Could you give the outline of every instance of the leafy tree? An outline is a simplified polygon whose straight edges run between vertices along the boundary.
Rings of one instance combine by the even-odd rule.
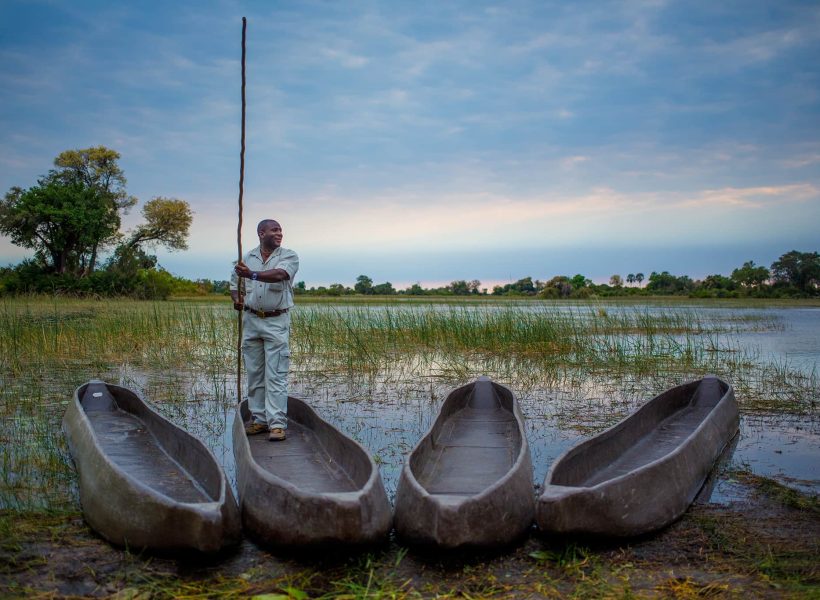
[[[730,278],[719,274],[708,275],[701,283],[701,286],[706,289],[723,290],[734,290],[736,287],[736,281],[734,277]]]
[[[745,287],[757,287],[761,285],[770,278],[770,272],[765,266],[755,266],[754,261],[749,261],[744,263],[742,267],[732,270],[731,279],[735,282]]]
[[[686,292],[694,288],[694,282],[687,276],[676,277],[667,271],[660,273],[652,272],[649,278],[649,282],[645,289],[659,293],[675,293]]]
[[[354,285],[354,289],[356,293],[369,295],[374,293],[373,288],[373,280],[365,275],[361,275],[357,277],[356,284]]]
[[[383,295],[392,295],[396,293],[396,291],[390,282],[386,282],[372,286],[372,294]]]
[[[771,271],[775,281],[791,285],[805,293],[816,293],[818,284],[820,284],[820,254],[816,252],[800,252],[793,250],[783,255],[771,265]]]
[[[117,223],[112,235],[98,238],[91,243],[86,264],[86,273],[94,272],[98,251],[105,246],[115,242],[120,224],[120,212],[126,213],[137,203],[137,199],[127,194],[125,176],[117,161],[121,158],[119,153],[103,146],[64,151],[57,156],[54,162],[56,169],[50,172],[49,177],[70,184],[80,184],[87,188],[97,190],[102,200],[107,201],[110,213],[107,218]]]
[[[536,289],[531,277],[525,277],[511,284],[507,284],[503,286],[495,286],[493,289],[493,295],[535,295]],[[480,282],[476,282],[476,294]]]
[[[140,269],[154,269],[157,265],[157,257],[155,256],[146,254],[142,248],[125,245],[121,245],[116,248],[113,254],[106,263],[105,268],[106,271],[130,275],[136,274]]]
[[[38,185],[26,190],[14,186],[0,203],[0,232],[9,236],[13,244],[26,248],[34,249],[37,257],[50,266],[57,274],[70,273],[79,274],[89,266],[85,262],[88,252],[93,250],[101,239],[108,239],[116,235],[119,225],[118,215],[112,212],[108,201],[97,188],[88,187],[79,182],[66,182],[52,176],[40,178]]]
[[[638,284],[639,288],[640,287],[642,282],[644,279],[644,274],[642,273],[637,273],[635,276],[635,280]]]
[[[171,198],[156,197],[144,205],[142,211],[146,223],[138,226],[124,244],[130,248],[134,248],[144,245],[163,245],[172,250],[187,250],[187,238],[192,220],[192,213],[187,201]]]
[[[327,293],[330,296],[341,296],[346,293],[346,289],[344,285],[338,283],[334,283],[329,286]]]
[[[587,287],[592,284],[592,281],[588,279],[582,274],[577,274],[569,280],[574,289],[577,290],[584,287]]]
[[[620,275],[616,274],[611,276],[609,281],[611,286],[619,288],[623,286],[623,280]]]
[[[459,280],[451,282],[448,287],[450,292],[455,295],[469,295],[470,291],[469,286],[466,280]]]
[[[636,280],[635,275],[631,273],[629,273],[626,278],[626,282],[630,285],[632,285]]]
[[[413,283],[405,292],[405,294],[412,295],[425,295],[425,290],[421,287],[419,283]]]
[[[564,276],[556,276],[545,283],[540,295],[547,298],[565,298],[569,297],[572,291],[572,285],[568,277]]]

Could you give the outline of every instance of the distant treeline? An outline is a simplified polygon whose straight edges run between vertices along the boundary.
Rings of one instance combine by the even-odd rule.
[[[559,275],[545,281],[526,277],[512,283],[490,289],[482,286],[480,281],[455,280],[445,287],[425,288],[417,283],[404,290],[396,290],[390,282],[375,284],[367,275],[360,275],[351,288],[337,282],[329,286],[307,287],[303,280],[293,285],[296,295],[333,297],[350,296],[498,296],[582,299],[596,297],[674,295],[701,298],[736,298],[740,297],[785,298],[820,297],[820,253],[791,251],[783,255],[768,268],[750,261],[733,270],[729,276],[714,274],[697,281],[685,275],[677,276],[666,271],[643,274],[612,275],[608,284],[596,284],[582,274],[571,276]],[[172,275],[157,265],[155,257],[138,253],[127,261],[116,255],[104,263],[101,269],[88,274],[58,273],[37,259],[27,260],[16,266],[0,268],[0,295],[12,295],[24,293],[53,293],[74,295],[121,296],[149,299],[165,299],[172,296],[228,295],[229,282],[203,279],[193,281]]]
[[[424,296],[525,296],[547,298],[579,298],[644,295],[679,295],[702,298],[762,297],[774,298],[820,296],[820,253],[791,251],[783,255],[768,268],[748,261],[728,275],[714,274],[700,280],[694,280],[687,275],[677,276],[666,271],[650,273],[647,278],[642,272],[611,276],[608,284],[596,284],[582,274],[571,276],[559,275],[545,281],[526,277],[512,283],[490,289],[482,286],[480,281],[457,280],[438,288],[424,288],[417,283],[404,290],[396,290],[390,282],[375,284],[367,275],[360,275],[352,288],[338,283],[325,286],[307,288],[302,280],[294,286],[295,294],[313,296],[389,295]]]

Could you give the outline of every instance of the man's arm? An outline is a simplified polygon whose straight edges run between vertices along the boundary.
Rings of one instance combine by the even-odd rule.
[[[235,270],[231,274],[230,284],[229,285],[230,293],[235,309],[239,311],[243,310],[244,297],[239,293],[239,278]]]
[[[256,280],[267,283],[274,283],[284,281],[290,279],[290,275],[286,270],[277,268],[265,271],[256,271]],[[236,265],[235,270],[236,274],[244,278],[253,279],[253,272],[242,262],[240,262]]]

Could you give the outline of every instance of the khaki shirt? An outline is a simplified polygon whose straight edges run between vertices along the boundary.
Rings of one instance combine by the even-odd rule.
[[[245,278],[245,297],[244,302],[250,309],[268,311],[290,308],[294,306],[292,285],[299,266],[299,257],[294,251],[280,246],[268,257],[267,261],[263,261],[260,247],[258,246],[243,256],[243,262],[253,271],[259,272],[274,269],[281,269],[286,271],[290,278],[281,282],[268,283]],[[230,290],[234,291],[238,289],[239,278],[233,270],[230,282]]]

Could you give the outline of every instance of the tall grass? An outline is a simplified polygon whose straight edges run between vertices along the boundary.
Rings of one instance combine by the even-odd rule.
[[[632,392],[641,398],[683,380],[712,372],[735,384],[743,411],[815,413],[819,393],[816,374],[792,370],[787,362],[765,363],[754,350],[733,343],[732,333],[779,326],[768,319],[744,315],[710,318],[693,309],[674,307],[649,310],[640,305],[621,310],[599,305],[560,307],[556,305],[508,303],[432,304],[428,303],[356,304],[306,303],[293,312],[291,380],[304,388],[333,389],[339,377],[367,380],[358,390],[369,390],[364,400],[400,403],[403,392],[416,397],[429,395],[432,409],[442,393],[429,381],[462,382],[482,373],[513,384],[517,390],[588,390],[592,380],[602,398]],[[229,408],[235,402],[236,314],[227,303],[106,301],[24,298],[0,301],[0,508],[54,507],[75,501],[71,485],[74,476],[59,424],[74,388],[91,378],[101,378],[140,389],[167,416],[205,438],[219,441]],[[582,433],[596,429],[620,417],[627,408],[607,402],[587,403],[560,402],[550,407],[558,422]],[[402,457],[386,453],[384,459],[399,463]],[[393,439],[379,438],[381,444],[395,443]],[[423,421],[413,426],[422,431]]]

